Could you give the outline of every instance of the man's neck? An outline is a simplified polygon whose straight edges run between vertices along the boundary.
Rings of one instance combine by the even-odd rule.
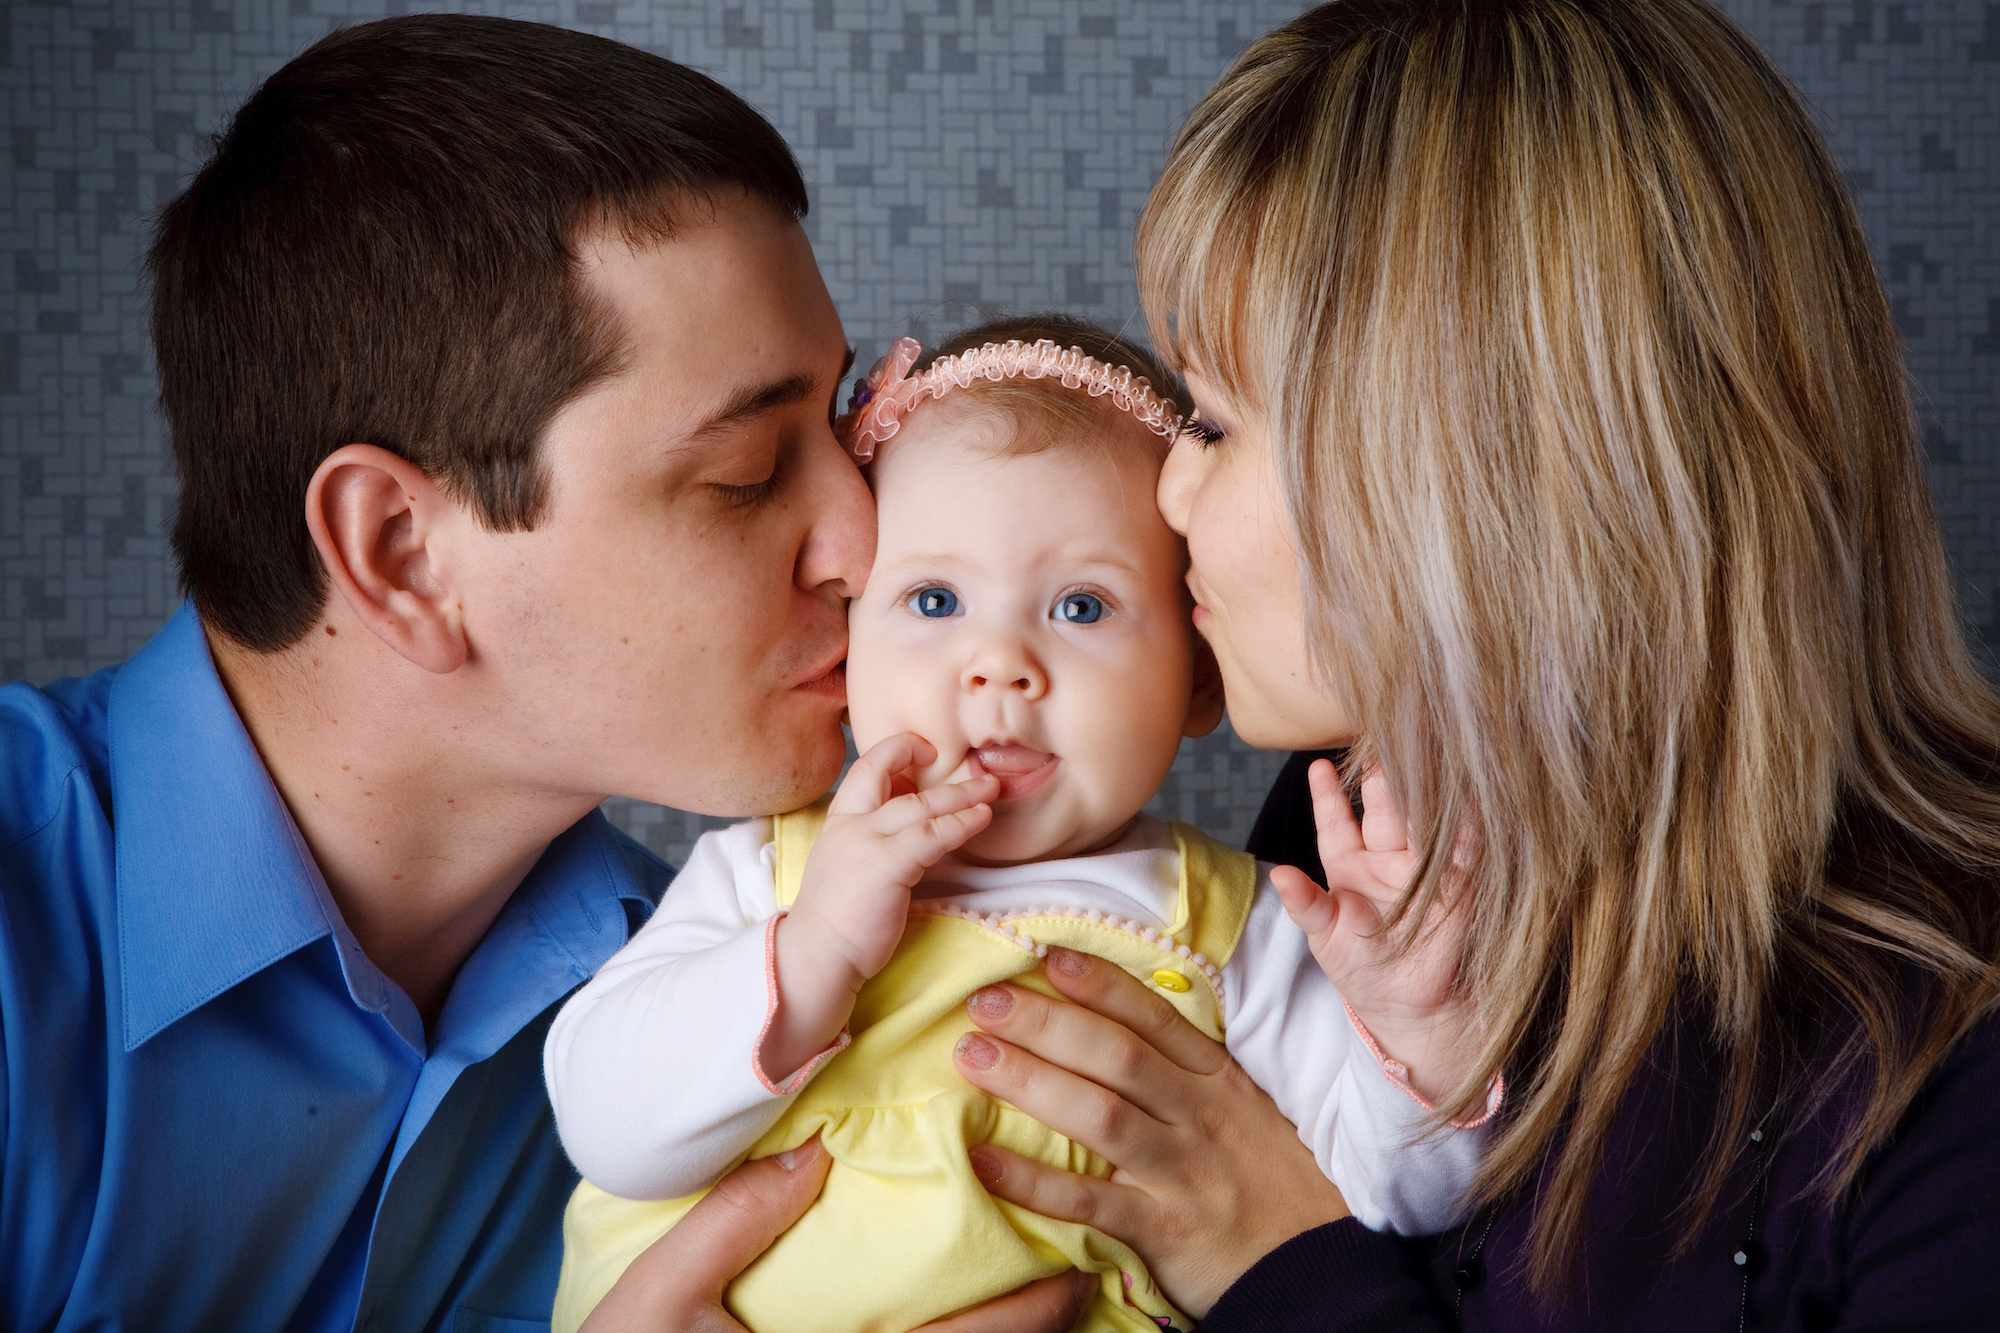
[[[314,639],[275,654],[254,653],[211,631],[208,639],[217,670],[256,748],[303,836],[349,929],[372,962],[405,991],[429,1026],[435,1022],[459,969],[552,839],[588,812],[597,798],[539,788],[508,775],[493,760],[492,729],[506,725],[448,678],[422,673],[355,626],[345,642],[320,645]]]

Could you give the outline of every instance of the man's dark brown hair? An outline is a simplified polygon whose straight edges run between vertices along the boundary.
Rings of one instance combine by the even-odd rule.
[[[645,242],[671,234],[674,207],[719,190],[740,187],[797,219],[807,212],[806,190],[795,160],[775,130],[744,101],[705,76],[628,46],[563,29],[495,18],[423,14],[336,31],[275,73],[244,105],[191,185],[163,210],[148,259],[162,406],[171,427],[181,489],[172,537],[183,584],[207,624],[250,648],[275,652],[307,632],[324,602],[327,581],[303,518],[304,493],[320,461],[346,443],[373,443],[416,463],[495,531],[531,528],[546,507],[548,487],[536,444],[555,411],[619,366],[623,330],[577,284],[575,240],[600,222]]]

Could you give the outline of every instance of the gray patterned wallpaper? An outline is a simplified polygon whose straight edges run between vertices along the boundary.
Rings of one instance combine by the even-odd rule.
[[[162,623],[176,600],[163,536],[175,486],[154,394],[139,268],[149,215],[199,162],[203,142],[262,77],[333,26],[421,8],[461,9],[562,23],[632,42],[710,72],[763,109],[797,150],[815,194],[809,226],[830,286],[864,358],[896,333],[934,334],[994,312],[1056,306],[1114,325],[1136,322],[1130,230],[1175,124],[1245,42],[1303,7],[1284,0],[743,0],[742,4],[619,0],[547,0],[411,6],[400,0],[48,0],[0,5],[0,88],[8,162],[0,213],[0,678],[46,681],[124,658]],[[1817,110],[1855,189],[1919,382],[1933,483],[1975,638],[2000,646],[2000,250],[2000,4],[1950,0],[1903,4],[1722,0],[1787,70]],[[1280,757],[1255,753],[1225,734],[1186,747],[1155,807],[1240,842]],[[704,826],[694,815],[613,801],[612,816],[673,859]]]

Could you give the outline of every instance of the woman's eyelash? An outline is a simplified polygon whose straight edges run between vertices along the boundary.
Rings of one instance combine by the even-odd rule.
[[[716,488],[731,506],[747,508],[761,505],[773,497],[777,489],[778,478],[775,473],[761,481],[746,485],[736,485],[718,484]]]
[[[1191,415],[1182,423],[1181,434],[1201,447],[1211,447],[1225,438],[1225,432],[1196,416]]]

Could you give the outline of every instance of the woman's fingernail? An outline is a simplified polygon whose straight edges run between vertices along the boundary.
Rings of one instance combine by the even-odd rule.
[[[1050,945],[1046,960],[1047,966],[1072,977],[1083,975],[1088,965],[1085,955],[1075,951]]]
[[[970,1032],[961,1037],[955,1051],[956,1057],[974,1069],[984,1070],[992,1068],[999,1060],[999,1048],[992,1042],[977,1032]]]
[[[788,1171],[795,1170],[815,1159],[820,1149],[820,1141],[816,1137],[806,1143],[775,1155],[775,1159],[782,1168]]]
[[[972,1149],[969,1155],[971,1168],[976,1178],[989,1185],[999,1183],[1003,1174],[1003,1165],[997,1154],[984,1147]]]
[[[1005,1017],[1013,1009],[1015,1002],[1010,991],[1001,986],[987,986],[976,991],[968,998],[968,1007],[971,1013],[983,1018],[996,1019]]]

